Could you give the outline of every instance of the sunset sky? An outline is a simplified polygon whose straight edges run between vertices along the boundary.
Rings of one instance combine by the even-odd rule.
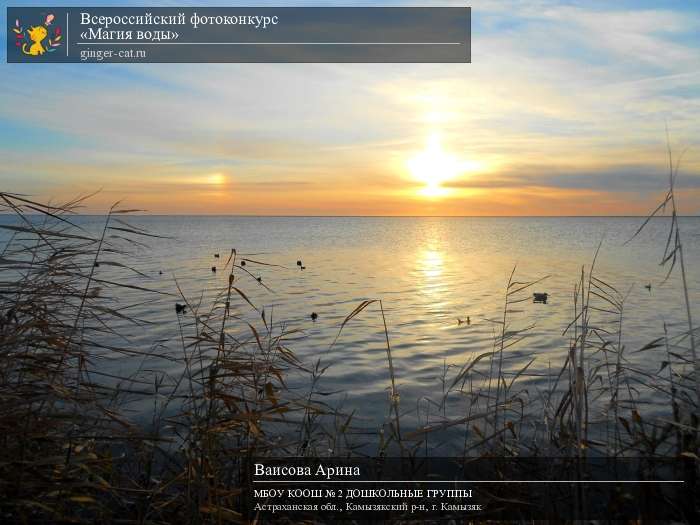
[[[472,6],[472,64],[250,64],[40,65],[7,64],[2,46],[0,94],[0,189],[58,201],[101,189],[85,212],[101,211],[116,199],[153,213],[299,215],[630,215],[646,213],[664,190],[667,169],[665,127],[667,121],[674,151],[685,152],[679,177],[681,211],[700,214],[700,4],[696,2],[632,2],[480,1],[438,4]],[[333,5],[329,2],[275,3],[269,5]],[[384,2],[380,5],[427,5],[423,3]],[[3,39],[8,27],[2,2]],[[345,2],[337,5],[373,5],[372,2]],[[266,4],[245,0],[239,5]],[[78,1],[51,5],[82,5]],[[15,0],[11,5],[33,5]]]

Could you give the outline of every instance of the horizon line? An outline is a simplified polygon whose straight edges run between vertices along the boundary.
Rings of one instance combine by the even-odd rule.
[[[646,218],[650,215],[383,215],[379,214],[375,215],[341,214],[336,215],[292,214],[224,214],[180,213],[147,213],[147,210],[140,210],[141,213],[130,213],[125,216],[138,217],[224,217],[277,218],[515,218],[641,218]],[[85,213],[75,212],[66,214],[70,216],[107,216],[109,213]],[[676,217],[687,218],[700,217],[700,214],[683,214]],[[650,218],[673,218],[669,215],[656,215]],[[16,216],[16,213],[0,213],[0,216]],[[36,213],[27,213],[24,215],[44,215],[37,211]]]

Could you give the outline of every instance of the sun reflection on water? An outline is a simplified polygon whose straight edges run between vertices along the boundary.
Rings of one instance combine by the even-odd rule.
[[[443,274],[444,257],[441,251],[433,248],[428,248],[423,251],[419,257],[420,265],[420,269],[427,282],[428,281],[435,281]]]

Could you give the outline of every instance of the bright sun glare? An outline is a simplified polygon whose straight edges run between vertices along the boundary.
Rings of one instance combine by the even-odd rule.
[[[212,173],[207,176],[206,180],[208,184],[212,185],[216,185],[218,186],[224,184],[226,181],[226,177],[221,173]]]
[[[425,150],[408,161],[408,167],[415,179],[425,184],[420,193],[426,196],[433,197],[440,196],[445,194],[449,191],[442,186],[443,183],[454,178],[458,173],[458,167],[456,159],[443,151],[439,137],[435,134],[430,136]]]
[[[434,134],[429,137],[425,150],[407,161],[408,168],[415,179],[426,185],[419,190],[420,194],[427,197],[438,197],[448,195],[451,190],[443,186],[444,183],[454,179],[465,171],[478,169],[477,162],[460,162],[457,157],[444,151],[438,135]]]

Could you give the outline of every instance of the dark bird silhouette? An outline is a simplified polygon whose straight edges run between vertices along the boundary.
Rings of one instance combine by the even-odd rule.
[[[533,302],[535,303],[539,303],[546,304],[548,299],[548,293],[539,293],[535,292],[534,294],[533,292]]]
[[[318,314],[316,312],[312,312],[310,318],[311,316],[312,321],[316,321],[318,317]]]
[[[462,318],[457,318],[458,324],[459,325],[465,324],[470,325],[471,323],[469,315],[468,317],[467,315],[466,320],[460,319]]]
[[[262,282],[262,278],[259,276],[255,279],[260,283]]]
[[[214,255],[215,256],[213,257],[218,259],[220,257],[219,253],[215,253]]]
[[[94,263],[94,267],[97,268],[100,266],[100,263],[96,261]]]
[[[297,260],[297,263],[296,261],[297,266],[302,267],[302,262],[301,260]]]
[[[187,307],[187,305],[186,304],[176,303],[175,307],[176,313],[184,313]]]
[[[217,270],[216,266],[212,266],[211,269],[212,272],[216,272]]]
[[[649,284],[648,284],[644,286],[649,292],[650,294],[651,292],[651,290],[652,286],[650,282]]]
[[[242,267],[246,265],[246,261],[245,260],[241,260],[240,265],[241,267],[242,265]]]
[[[300,268],[301,270],[305,270],[307,268],[305,266],[301,266]]]
[[[15,323],[19,323],[17,315],[14,309],[15,308],[10,308],[6,313],[5,317],[7,322],[8,323],[14,320]]]
[[[162,275],[163,274],[162,270],[159,270],[159,275]]]

